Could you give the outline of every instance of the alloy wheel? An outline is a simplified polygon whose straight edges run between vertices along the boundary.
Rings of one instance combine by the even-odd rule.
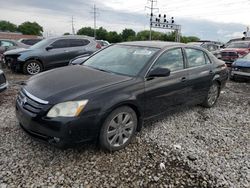
[[[134,122],[131,114],[126,112],[122,112],[115,116],[110,122],[108,126],[107,133],[107,139],[110,145],[114,147],[118,147],[124,145],[130,138],[133,134],[133,133],[135,126],[135,122]]]
[[[208,104],[211,106],[213,106],[215,103],[218,97],[219,91],[218,85],[217,84],[213,84],[210,88],[208,94]]]
[[[28,64],[27,68],[27,72],[32,75],[38,74],[41,70],[40,66],[38,66],[40,65],[35,62],[32,62]]]

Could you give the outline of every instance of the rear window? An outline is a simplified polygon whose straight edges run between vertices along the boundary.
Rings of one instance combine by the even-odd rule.
[[[207,61],[205,55],[203,51],[196,49],[188,48],[187,47],[186,52],[188,63],[188,67],[194,67],[201,66],[207,64]]]

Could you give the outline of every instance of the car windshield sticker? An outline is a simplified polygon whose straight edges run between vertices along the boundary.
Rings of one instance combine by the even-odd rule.
[[[152,51],[146,50],[136,50],[136,52],[135,50],[133,54],[136,55],[146,55],[147,56],[152,54]]]

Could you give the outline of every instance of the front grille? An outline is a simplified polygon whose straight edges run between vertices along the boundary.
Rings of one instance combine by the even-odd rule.
[[[221,52],[221,56],[224,57],[226,56],[231,57],[238,57],[238,56],[237,52]]]
[[[34,115],[36,115],[40,113],[43,108],[44,108],[45,104],[42,104],[28,96],[24,90],[21,90],[19,93],[18,97],[17,98],[17,103],[25,110]]]
[[[241,68],[237,68],[242,72],[250,73],[250,68],[240,67]]]
[[[0,74],[0,86],[6,83],[6,79],[4,75],[5,74]]]

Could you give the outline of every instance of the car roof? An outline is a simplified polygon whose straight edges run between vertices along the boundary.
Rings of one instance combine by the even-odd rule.
[[[91,37],[83,35],[64,35],[66,36],[52,37],[46,38],[49,39],[53,40],[62,39],[94,39],[94,37]]]
[[[163,49],[164,48],[175,46],[186,46],[185,44],[176,42],[172,42],[158,41],[133,41],[131,42],[125,42],[119,43],[117,44],[126,45],[137,46],[150,47]]]

